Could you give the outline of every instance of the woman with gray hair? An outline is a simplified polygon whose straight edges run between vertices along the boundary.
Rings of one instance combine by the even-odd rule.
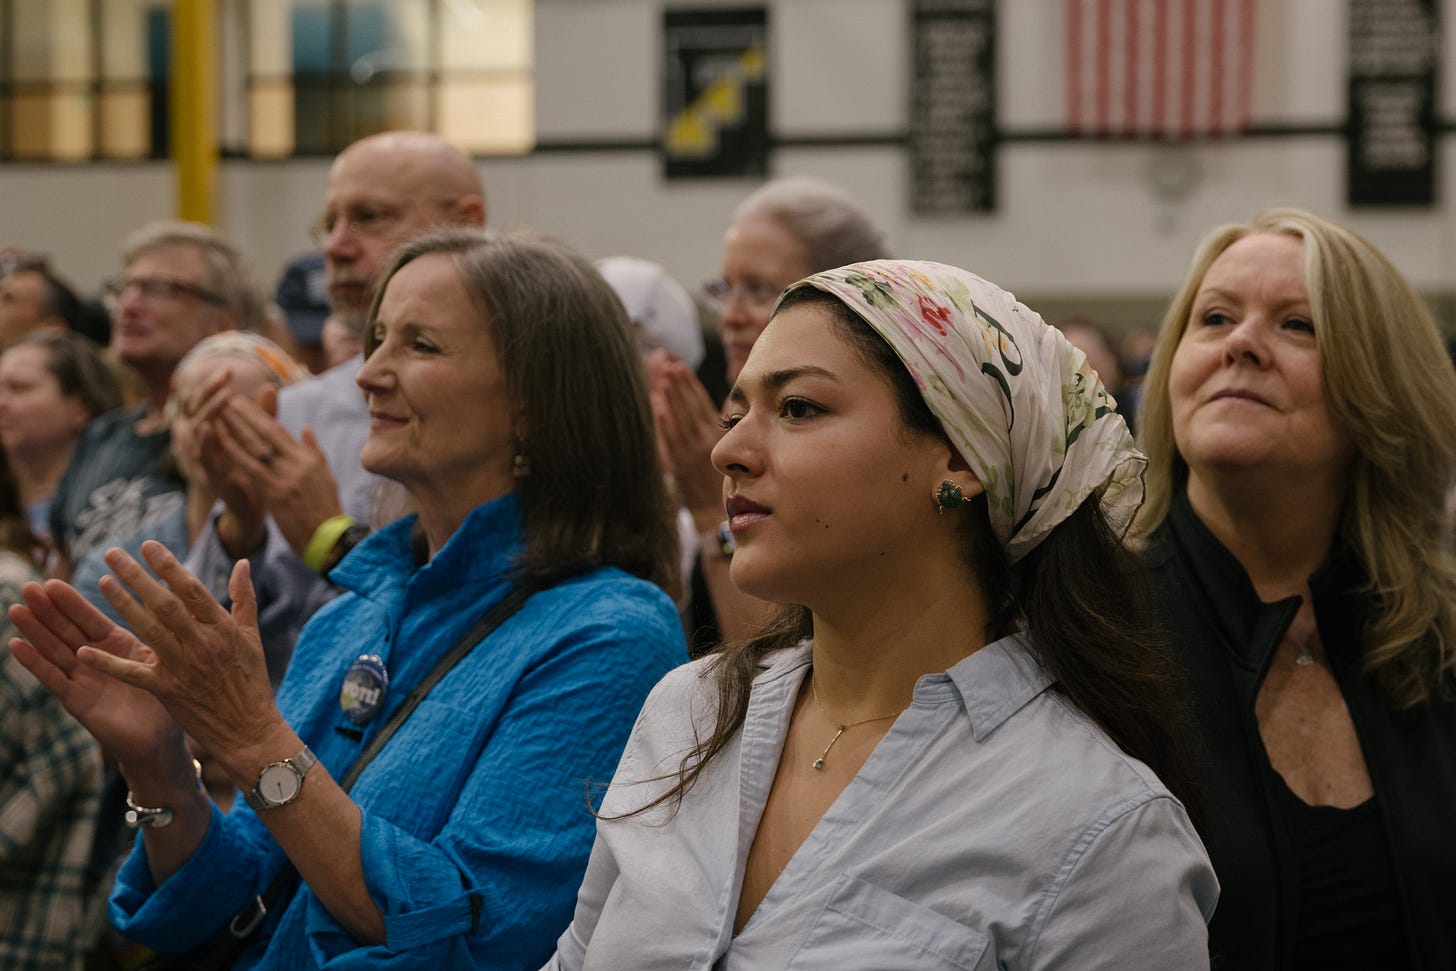
[[[889,257],[885,235],[848,193],[816,179],[797,176],[770,181],[748,196],[733,213],[723,240],[722,277],[706,285],[706,295],[716,314],[726,362],[726,383],[735,381],[755,341],[767,325],[775,300],[786,287],[807,275],[851,263]],[[720,407],[690,368],[661,354],[649,364],[658,437],[683,506],[698,537],[700,584],[695,576],[693,615],[687,623],[696,650],[708,650],[717,639],[730,640],[750,634],[770,615],[769,606],[736,590],[727,575],[733,544],[725,526],[721,501],[722,478],[712,466],[710,452],[722,434]]]
[[[812,273],[865,260],[888,258],[887,237],[847,193],[829,184],[809,177],[795,176],[772,180],[748,196],[734,211],[724,237],[722,279],[709,283],[706,290],[717,312],[727,365],[728,383],[735,381],[755,341],[766,327],[770,311],[780,292],[793,282]]]

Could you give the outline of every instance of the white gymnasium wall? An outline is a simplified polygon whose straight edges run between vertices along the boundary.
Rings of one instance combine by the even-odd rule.
[[[1427,293],[1445,293],[1456,261],[1456,208],[1452,204],[1453,145],[1443,143],[1436,208],[1349,211],[1343,204],[1343,143],[1334,135],[1248,139],[1175,149],[1150,145],[1014,141],[999,151],[999,210],[977,217],[915,218],[908,213],[904,151],[894,146],[782,149],[772,159],[776,174],[811,173],[844,185],[887,228],[897,254],[962,263],[1026,296],[1057,300],[1164,297],[1177,283],[1198,239],[1214,223],[1245,218],[1266,204],[1297,204],[1347,222],[1375,240]],[[626,252],[658,260],[690,286],[714,275],[725,216],[754,183],[734,179],[665,183],[653,151],[625,150],[544,151],[523,159],[482,159],[495,227],[530,225],[561,235],[592,257]],[[906,125],[908,11],[900,0],[770,0],[772,123],[779,137],[894,136]],[[539,140],[546,143],[649,142],[657,131],[660,0],[537,0],[536,32]],[[114,268],[117,244],[132,227],[172,212],[172,176],[166,164],[0,166],[0,239],[49,252],[79,285],[89,286]],[[1332,126],[1344,116],[1344,0],[1261,0],[1253,113],[1255,124]],[[221,166],[219,225],[252,256],[262,278],[271,281],[287,257],[309,247],[304,228],[319,207],[326,161],[258,162],[231,160]],[[1010,133],[1056,128],[1061,119],[1061,0],[1000,0],[999,123]],[[1160,202],[1153,190],[1155,174],[1189,179],[1186,197]],[[1456,71],[1445,70],[1438,116],[1449,114]],[[1450,30],[1444,41],[1446,64],[1455,62]]]

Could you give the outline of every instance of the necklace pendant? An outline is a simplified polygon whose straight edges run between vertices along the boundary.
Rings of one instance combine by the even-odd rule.
[[[1295,659],[1296,666],[1307,667],[1315,664],[1315,659],[1312,653],[1306,652],[1297,655]]]
[[[875,722],[897,717],[902,712],[897,712],[865,719],[849,723],[840,722],[832,718],[823,707],[819,700],[815,681],[811,679],[810,684],[811,692],[814,702],[820,713],[835,729],[835,733],[819,756],[811,764],[814,771],[822,771],[824,764],[824,759],[842,734],[848,729]]]

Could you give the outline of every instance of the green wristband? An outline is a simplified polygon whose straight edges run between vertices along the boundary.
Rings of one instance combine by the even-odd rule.
[[[345,531],[356,522],[351,516],[341,514],[327,519],[317,527],[307,545],[302,558],[305,564],[314,572],[320,572],[329,554]]]

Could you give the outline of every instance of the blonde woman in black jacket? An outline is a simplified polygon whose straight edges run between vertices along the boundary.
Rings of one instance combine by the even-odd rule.
[[[1190,675],[1204,750],[1205,839],[1223,890],[1209,933],[1216,968],[1456,968],[1456,699],[1456,557],[1449,497],[1456,482],[1456,378],[1430,313],[1393,266],[1366,241],[1344,227],[1300,211],[1281,208],[1209,235],[1170,308],[1146,384],[1141,433],[1150,464],[1139,530],[1150,537],[1147,559],[1171,638]]]

